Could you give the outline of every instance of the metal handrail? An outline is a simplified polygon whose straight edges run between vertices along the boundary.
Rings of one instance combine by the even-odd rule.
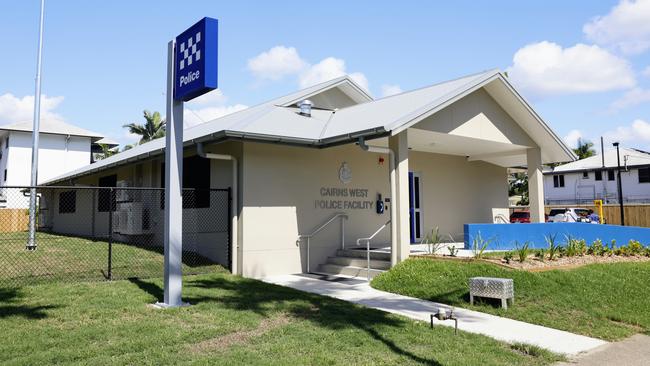
[[[499,214],[495,216],[494,215],[494,220],[498,222],[499,221],[501,221],[503,223],[510,223],[509,219],[507,219],[503,214]]]
[[[364,241],[366,242],[367,260],[367,280],[370,281],[370,241],[392,222],[389,220],[384,224],[370,236],[366,238],[359,238],[356,242],[357,246],[361,245],[361,242]]]
[[[341,218],[341,248],[345,250],[345,222],[348,218],[348,214],[340,212],[335,214],[323,224],[321,225],[310,234],[303,234],[299,235],[296,244],[299,246],[302,239],[306,239],[307,249],[307,273],[310,273],[310,239],[320,232],[331,223],[338,218]]]

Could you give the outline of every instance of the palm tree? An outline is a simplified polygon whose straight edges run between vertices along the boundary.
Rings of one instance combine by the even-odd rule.
[[[160,112],[154,112],[153,114],[147,110],[143,110],[143,114],[146,121],[144,125],[133,123],[123,125],[123,127],[128,128],[130,133],[141,136],[139,143],[144,143],[165,136],[165,120],[161,118]]]
[[[94,159],[97,160],[101,160],[109,157],[118,153],[120,149],[113,147],[115,148],[111,148],[109,145],[105,144],[98,144],[102,151],[99,153],[95,153],[94,155]]]
[[[593,148],[594,144],[591,142],[586,140],[578,139],[578,143],[577,148],[573,149],[574,153],[577,155],[579,159],[582,159],[590,157],[595,155],[597,153],[596,152]]]

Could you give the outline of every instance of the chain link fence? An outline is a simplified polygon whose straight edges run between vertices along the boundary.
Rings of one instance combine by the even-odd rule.
[[[54,280],[107,280],[114,279],[163,277],[164,243],[164,189],[155,188],[75,187],[37,187],[36,250],[28,250],[29,197],[30,187],[0,187],[0,285],[5,286],[16,286]],[[183,189],[183,274],[207,273],[230,265],[230,210],[231,198],[229,189]]]

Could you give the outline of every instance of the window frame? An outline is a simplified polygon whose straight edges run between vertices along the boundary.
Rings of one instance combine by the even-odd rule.
[[[76,203],[77,199],[76,190],[70,190],[66,191],[59,192],[58,211],[59,214],[71,214],[76,213]]]
[[[639,168],[637,169],[638,173],[638,183],[641,184],[650,183],[650,167],[647,167],[643,168]],[[645,171],[643,179],[642,181],[642,171]]]
[[[553,175],[553,184],[554,188],[563,188],[565,187],[565,183],[564,174],[557,174]]]

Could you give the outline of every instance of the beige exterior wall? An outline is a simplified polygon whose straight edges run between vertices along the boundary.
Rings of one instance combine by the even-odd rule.
[[[242,274],[247,277],[260,277],[277,274],[298,273],[306,270],[306,250],[295,245],[298,235],[309,233],[337,212],[343,211],[350,215],[346,225],[346,246],[353,246],[358,238],[367,237],[390,218],[388,204],[383,215],[376,214],[374,202],[378,193],[389,198],[388,163],[386,155],[383,164],[379,164],[379,154],[364,152],[358,146],[350,145],[319,150],[264,144],[246,143],[244,147],[242,224],[241,251],[243,258]],[[464,157],[415,152],[409,152],[409,169],[420,174],[423,186],[422,195],[424,230],[439,227],[442,233],[453,233],[456,240],[462,240],[463,224],[467,222],[492,222],[492,207],[507,207],[506,169],[483,162],[467,162]],[[313,271],[340,247],[340,225],[336,221],[311,241],[311,270]],[[314,202],[320,200],[334,200],[373,201],[371,208],[350,210],[317,207]],[[367,190],[368,198],[354,199],[348,197],[326,197],[320,195],[320,188],[358,188]],[[343,162],[347,162],[352,172],[352,181],[346,185],[340,182],[338,172]],[[380,233],[375,243],[387,245],[390,241],[390,231]]]
[[[468,162],[464,157],[417,152],[411,152],[409,158],[409,169],[421,176],[424,232],[438,227],[441,234],[446,235],[451,234],[456,241],[463,241],[463,223],[492,223],[492,208],[508,208],[508,196],[507,173],[506,168],[479,161]]]

